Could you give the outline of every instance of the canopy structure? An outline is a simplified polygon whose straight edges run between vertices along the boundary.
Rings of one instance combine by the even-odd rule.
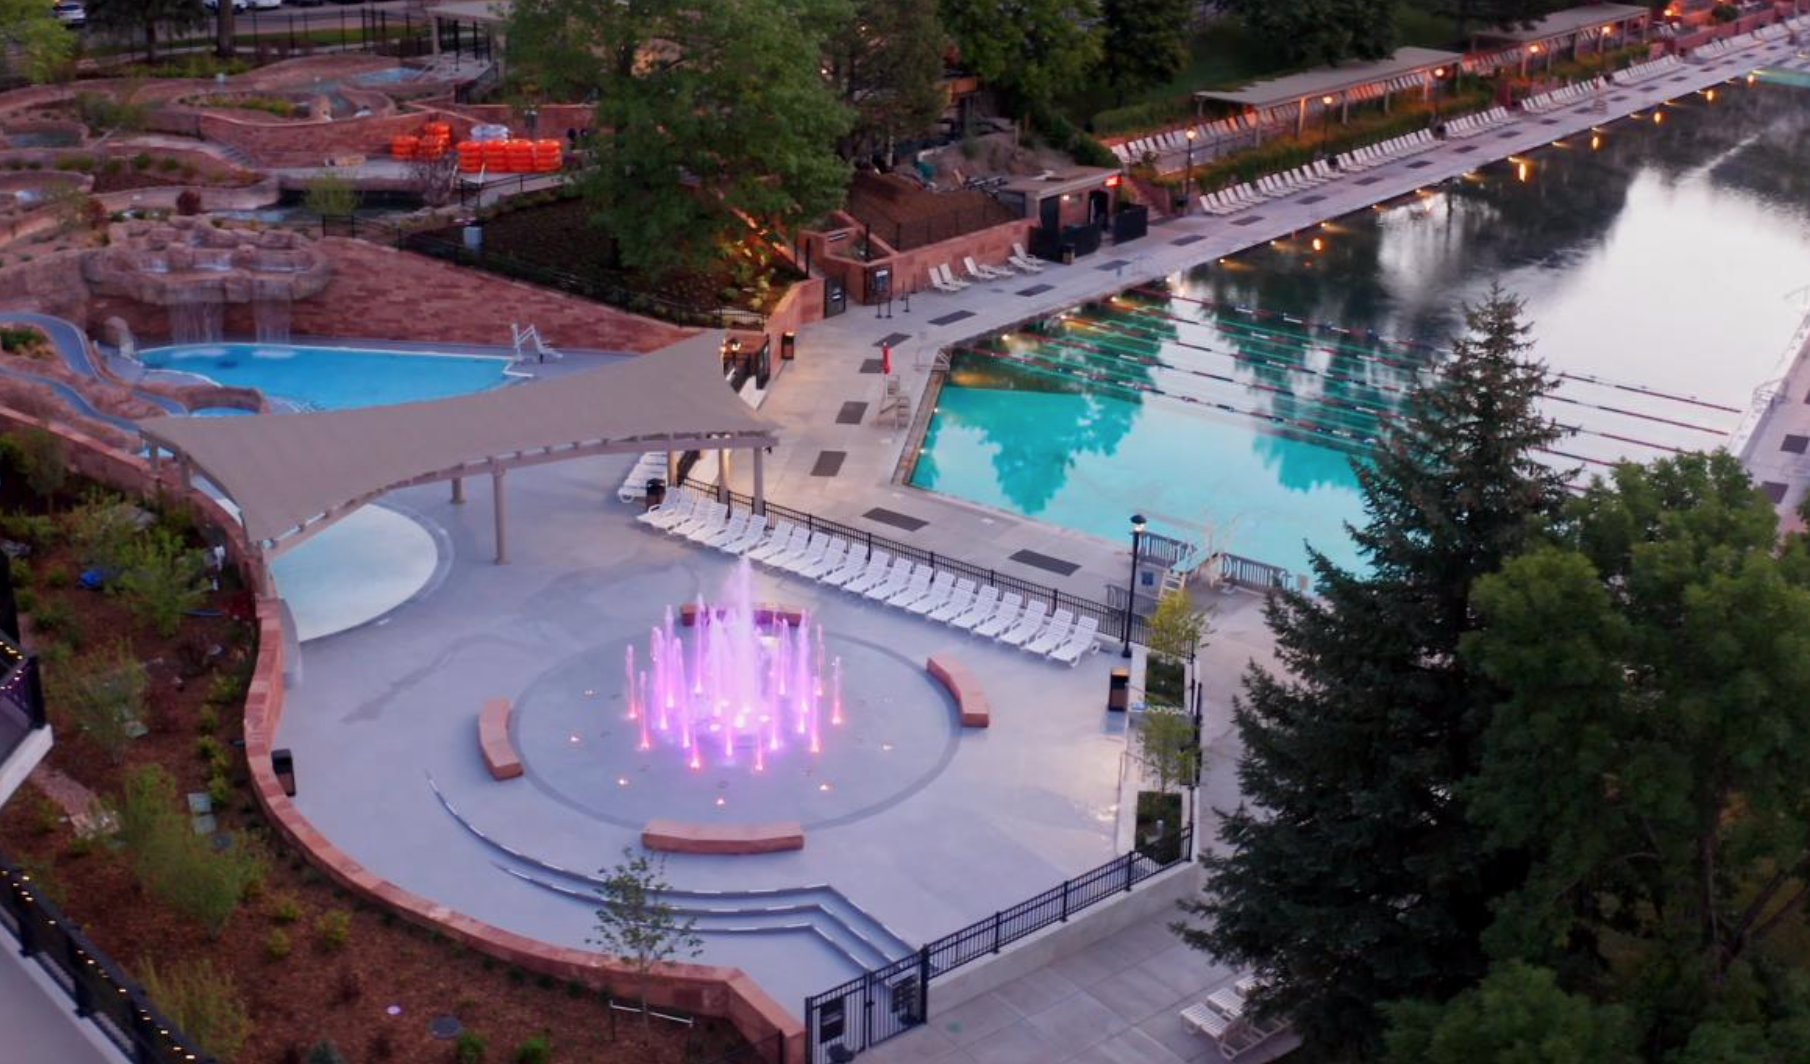
[[[1298,135],[1304,128],[1308,112],[1328,112],[1335,103],[1341,108],[1341,121],[1352,103],[1380,96],[1386,108],[1391,94],[1405,90],[1417,91],[1424,99],[1434,82],[1454,70],[1461,57],[1458,53],[1406,46],[1384,59],[1371,62],[1322,67],[1229,90],[1207,90],[1194,93],[1197,103],[1211,101],[1239,104],[1259,116],[1259,127],[1293,118]]]
[[[1645,6],[1601,2],[1557,11],[1530,23],[1483,29],[1478,35],[1479,42],[1495,42],[1495,47],[1486,44],[1465,57],[1465,69],[1483,74],[1504,67],[1518,67],[1521,76],[1526,77],[1531,63],[1543,60],[1549,69],[1556,55],[1568,52],[1574,59],[1582,54],[1627,46],[1637,40],[1645,40],[1652,17]]]
[[[708,332],[655,352],[596,369],[444,400],[318,413],[274,414],[235,418],[158,417],[138,423],[145,440],[175,455],[185,481],[198,471],[238,506],[247,540],[268,559],[291,548],[362,505],[395,488],[451,480],[456,501],[463,501],[463,477],[488,473],[493,478],[498,562],[505,561],[504,474],[508,469],[601,454],[658,451],[714,450],[726,466],[729,449],[752,449],[756,507],[764,505],[763,451],[777,441],[773,426],[744,403],[724,382],[721,332]]]

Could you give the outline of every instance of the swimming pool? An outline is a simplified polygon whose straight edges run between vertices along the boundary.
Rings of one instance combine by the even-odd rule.
[[[909,483],[1119,541],[1131,513],[1144,512],[1159,529],[1296,571],[1306,567],[1306,541],[1347,566],[1360,562],[1341,525],[1364,518],[1351,462],[1362,461],[1380,422],[1394,415],[1410,382],[1434,369],[1458,323],[1458,304],[1477,299],[1494,279],[1526,299],[1538,355],[1562,376],[1548,415],[1577,431],[1546,457],[1581,482],[1616,461],[1720,446],[1738,424],[1805,310],[1786,295],[1810,280],[1810,189],[1794,176],[1810,122],[1801,90],[1762,85],[1667,107],[1665,124],[1626,122],[1530,156],[1525,180],[1515,164],[1494,165],[1410,197],[1002,336],[957,345]]]
[[[256,388],[270,399],[306,410],[337,410],[441,399],[495,388],[505,383],[509,360],[503,357],[417,353],[360,348],[250,343],[220,343],[155,348],[139,353],[146,367],[198,375],[222,385]]]

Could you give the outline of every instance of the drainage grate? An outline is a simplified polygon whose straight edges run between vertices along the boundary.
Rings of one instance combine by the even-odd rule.
[[[1432,165],[1432,160],[1421,159],[1408,164],[1406,168],[1411,169],[1421,169]]]
[[[835,419],[835,424],[848,425],[860,425],[869,403],[861,401],[844,401]]]
[[[1251,225],[1263,220],[1263,216],[1259,215],[1252,215],[1233,220],[1230,225],[1237,227],[1242,227]]]
[[[1171,246],[1182,247],[1191,245],[1204,239],[1204,236],[1199,234],[1193,234],[1180,237],[1170,241]]]
[[[1470,144],[1455,148],[1452,154],[1466,154],[1477,151],[1479,146],[1474,144]]]
[[[1556,118],[1544,118],[1540,120],[1542,125],[1551,126],[1560,124],[1560,120]]]
[[[1359,179],[1353,183],[1358,186],[1366,186],[1373,185],[1381,181],[1382,177],[1378,175],[1371,175]]]
[[[1080,565],[1028,550],[1021,550],[1009,556],[1009,560],[1031,567],[1065,576],[1069,576],[1080,569]]]
[[[907,531],[916,531],[926,526],[928,522],[923,520],[883,508],[876,507],[863,514],[864,518]]]
[[[1766,481],[1761,483],[1760,488],[1769,500],[1776,506],[1783,502],[1787,489],[1787,485],[1779,482]]]
[[[1045,283],[1039,283],[1027,287],[1017,292],[1018,295],[1024,297],[1033,297],[1044,293],[1053,289],[1052,285]]]
[[[881,374],[883,367],[883,360],[878,358],[864,360],[860,363],[859,370],[860,374]]]
[[[1096,269],[1103,272],[1115,271],[1122,268],[1130,264],[1129,260],[1119,259],[1115,259],[1099,264]]]
[[[1810,445],[1810,436],[1786,434],[1783,439],[1780,450],[1785,453],[1804,454]]]
[[[838,474],[847,456],[847,452],[826,450],[820,452],[810,474],[815,477],[833,477]]]
[[[904,341],[910,339],[909,334],[895,332],[887,335],[874,343],[873,347],[891,346],[895,346]]]
[[[1511,131],[1505,131],[1498,134],[1498,139],[1512,139],[1519,135],[1516,131],[1509,130]]]
[[[1322,201],[1326,198],[1325,194],[1315,194],[1301,197],[1297,202],[1302,205],[1311,205]]]
[[[931,319],[931,324],[941,326],[949,325],[973,317],[974,313],[970,311],[961,310],[939,317]]]

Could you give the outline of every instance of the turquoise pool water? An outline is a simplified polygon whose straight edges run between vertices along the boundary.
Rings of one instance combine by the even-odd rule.
[[[434,400],[486,390],[505,384],[508,360],[500,357],[432,354],[350,348],[250,343],[223,343],[156,348],[139,354],[145,366],[204,376],[218,384],[256,388],[270,398],[302,409],[335,410]]]
[[[1612,463],[1722,445],[1771,375],[1806,308],[1800,289],[1810,278],[1810,94],[1764,84],[1679,100],[1661,124],[1625,120],[1530,156],[1525,180],[1513,164],[1497,164],[1410,197],[1026,328],[958,346],[910,482],[915,485],[1120,541],[1132,512],[1146,513],[1157,530],[1301,572],[1309,543],[1348,567],[1363,565],[1341,525],[1364,519],[1353,468],[1418,376],[1432,372],[1460,322],[1458,308],[1497,281],[1526,300],[1537,355],[1563,377],[1547,413],[1574,432],[1546,458],[1580,484]]]

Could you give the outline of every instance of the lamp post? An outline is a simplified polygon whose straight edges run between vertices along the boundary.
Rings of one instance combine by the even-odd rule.
[[[1141,514],[1134,514],[1131,519],[1132,538],[1131,569],[1130,583],[1128,585],[1121,657],[1127,659],[1132,656],[1131,643],[1132,621],[1135,609],[1135,594],[1141,539],[1146,526],[1146,518]]]
[[[1183,194],[1183,216],[1190,214],[1192,205],[1191,188],[1192,158],[1193,145],[1197,135],[1197,128],[1190,126],[1185,133],[1186,147]]]
[[[1444,67],[1437,67],[1433,72],[1432,97],[1432,115],[1436,124],[1438,119],[1439,94],[1446,71]]]
[[[1330,136],[1330,113],[1334,98],[1330,95],[1323,95],[1321,99],[1323,120],[1322,127],[1322,143],[1320,147],[1320,154],[1324,156],[1328,154],[1327,150]]]

